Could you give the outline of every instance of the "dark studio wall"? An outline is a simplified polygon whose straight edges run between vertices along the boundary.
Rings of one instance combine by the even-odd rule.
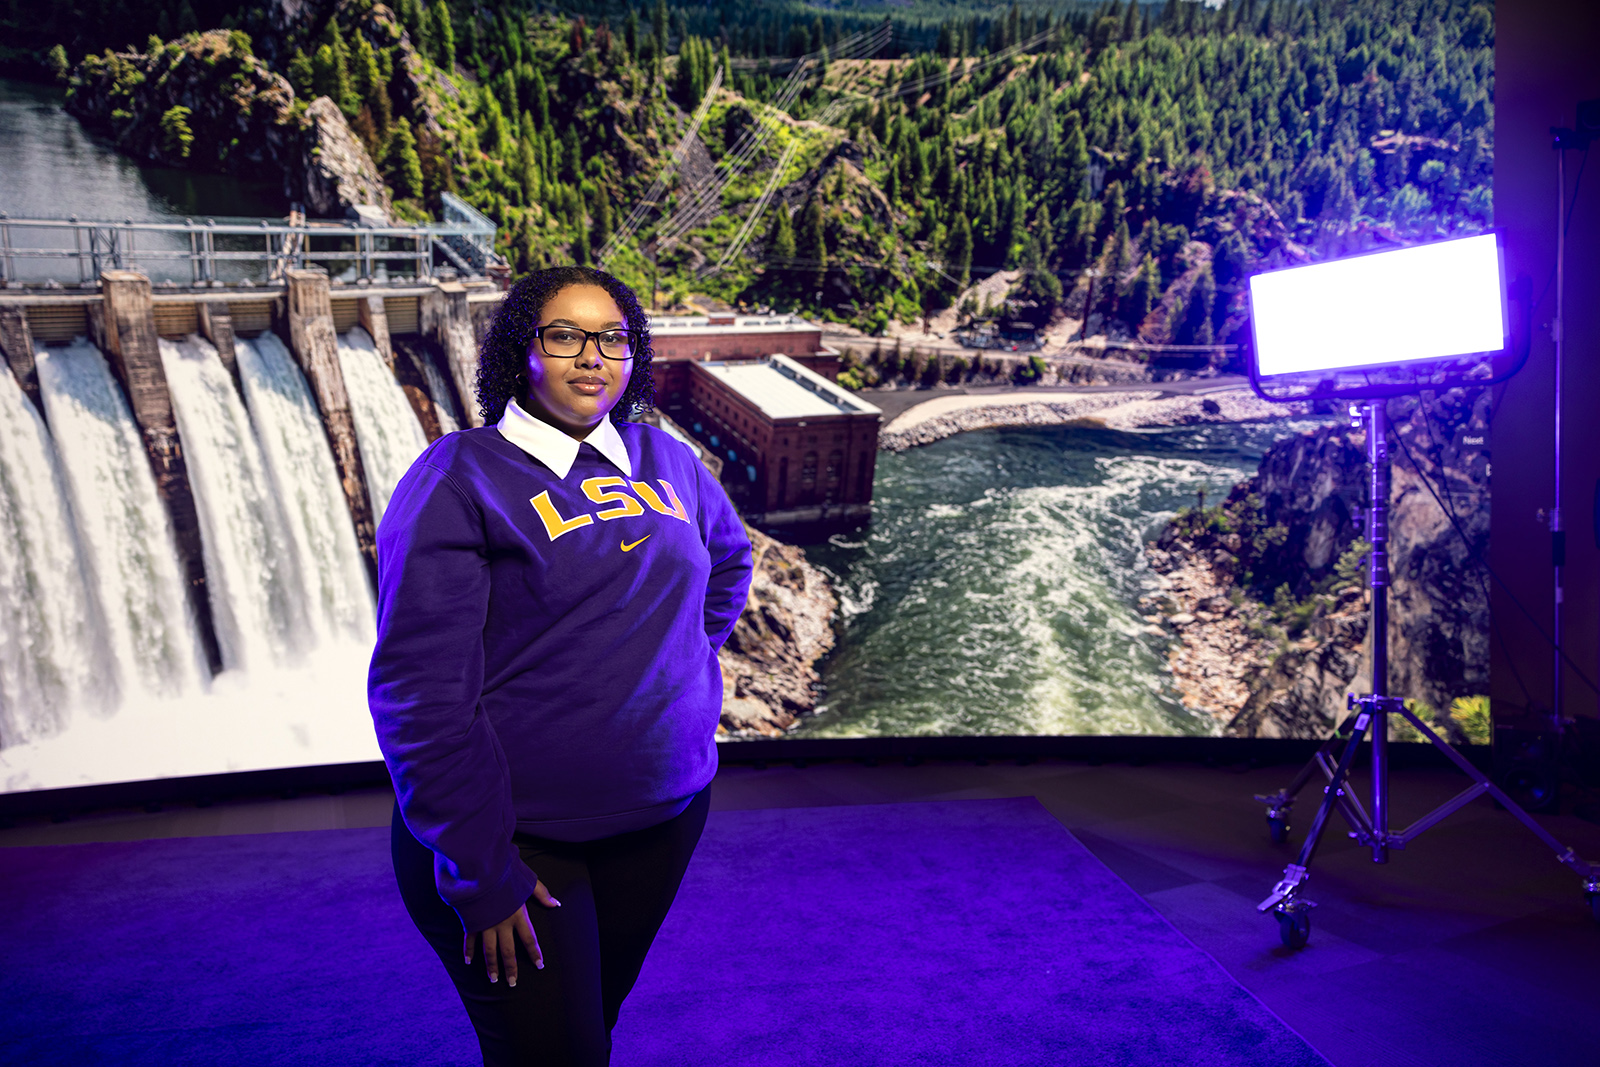
[[[1600,96],[1600,5],[1588,0],[1502,0],[1496,8],[1495,224],[1503,236],[1508,279],[1529,278],[1537,301],[1554,269],[1557,231],[1557,162],[1549,127],[1574,125],[1575,103]],[[1551,704],[1554,672],[1552,650],[1513,601],[1513,593],[1548,633],[1554,600],[1549,531],[1538,515],[1553,504],[1555,348],[1551,334],[1556,292],[1552,285],[1535,312],[1528,367],[1501,388],[1492,430],[1491,561],[1504,584],[1492,590],[1491,686],[1497,714]],[[1567,232],[1565,338],[1562,411],[1562,510],[1567,534],[1563,641],[1569,658],[1591,679],[1600,679],[1600,553],[1596,547],[1595,506],[1600,463],[1600,159],[1584,177]],[[1565,715],[1596,716],[1596,694],[1569,669],[1564,673]],[[1583,153],[1567,152],[1566,177],[1569,202]]]

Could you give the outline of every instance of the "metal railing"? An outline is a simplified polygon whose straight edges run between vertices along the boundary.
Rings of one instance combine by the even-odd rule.
[[[144,222],[67,219],[12,218],[0,213],[0,285],[66,283],[75,272],[78,285],[95,285],[102,270],[139,268],[156,280],[200,286],[235,284],[271,284],[282,280],[285,270],[319,265],[339,280],[387,281],[390,277],[424,279],[432,276],[436,260],[466,274],[478,274],[501,261],[494,251],[495,224],[456,196],[445,193],[443,222],[417,225],[370,226],[358,221],[257,220]],[[24,277],[20,263],[46,266]],[[47,268],[58,263],[68,277],[58,277]]]

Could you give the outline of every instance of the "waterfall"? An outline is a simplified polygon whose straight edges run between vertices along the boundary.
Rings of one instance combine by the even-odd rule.
[[[430,396],[434,403],[437,417],[442,433],[451,433],[461,428],[447,383],[431,359],[421,358],[416,361],[420,367]]]
[[[276,336],[266,332],[255,339],[235,341],[240,379],[273,490],[282,510],[299,565],[303,599],[313,626],[321,637],[372,640],[374,608],[362,557],[350,522],[348,508],[318,410],[303,377],[284,344]]]
[[[78,545],[67,488],[43,420],[8,371],[0,363],[0,619],[0,749],[61,732],[76,707],[107,708],[114,697],[114,681],[107,670],[110,660],[101,617]]]
[[[169,697],[196,689],[208,675],[198,634],[186,597],[168,514],[160,499],[138,427],[103,355],[81,337],[67,347],[35,348],[43,402],[64,471],[89,580],[104,613],[112,660],[107,670],[125,697],[138,693]]]
[[[397,482],[428,443],[407,397],[367,333],[358,326],[338,338],[338,353],[366,478],[374,522],[380,519]]]
[[[284,516],[265,469],[265,463],[248,414],[213,345],[194,335],[181,342],[160,341],[160,349],[200,523],[207,580],[217,638],[225,669],[265,668],[295,662],[312,644],[298,563]]]

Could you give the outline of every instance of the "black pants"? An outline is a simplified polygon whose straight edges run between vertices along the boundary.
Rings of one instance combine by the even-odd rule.
[[[526,908],[543,954],[544,968],[537,971],[519,941],[518,984],[489,983],[480,945],[470,966],[463,962],[463,927],[455,912],[437,895],[432,852],[408,831],[396,805],[391,832],[392,855],[400,893],[415,924],[435,950],[454,983],[478,1035],[486,1067],[593,1067],[609,1063],[611,1037],[622,1003],[636,981],[649,948],[672,903],[706,820],[709,807],[709,785],[677,816],[657,826],[587,842],[571,843],[519,834],[514,838],[524,860],[562,906],[549,909],[530,896]]]

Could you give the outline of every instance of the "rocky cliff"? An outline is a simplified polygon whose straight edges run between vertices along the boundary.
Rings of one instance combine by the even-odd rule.
[[[838,601],[822,572],[808,562],[802,549],[776,541],[747,526],[755,552],[756,569],[747,605],[720,655],[724,681],[724,703],[718,734],[740,737],[781,737],[802,715],[815,709],[819,680],[815,665],[836,643],[832,622]]]
[[[1180,513],[1147,552],[1163,587],[1148,599],[1149,621],[1176,637],[1168,655],[1176,686],[1188,706],[1210,713],[1230,736],[1318,737],[1343,715],[1345,692],[1370,688],[1364,543],[1356,526],[1366,495],[1365,441],[1362,432],[1332,425],[1279,442],[1264,457],[1256,474],[1216,507]],[[1486,554],[1488,531],[1487,393],[1457,390],[1426,401],[1404,397],[1389,402],[1392,449],[1389,692],[1444,711],[1453,699],[1486,691],[1489,623],[1485,578],[1472,557]],[[1443,506],[1428,492],[1423,475],[1440,494]]]
[[[129,156],[165,165],[239,175],[281,174],[285,198],[304,202],[312,216],[341,216],[357,205],[375,205],[388,212],[390,198],[372,158],[332,101],[325,97],[300,106],[289,83],[252,53],[250,39],[241,33],[217,30],[163,43],[153,37],[147,51],[88,56],[71,74],[67,108],[88,125],[106,132]]]

